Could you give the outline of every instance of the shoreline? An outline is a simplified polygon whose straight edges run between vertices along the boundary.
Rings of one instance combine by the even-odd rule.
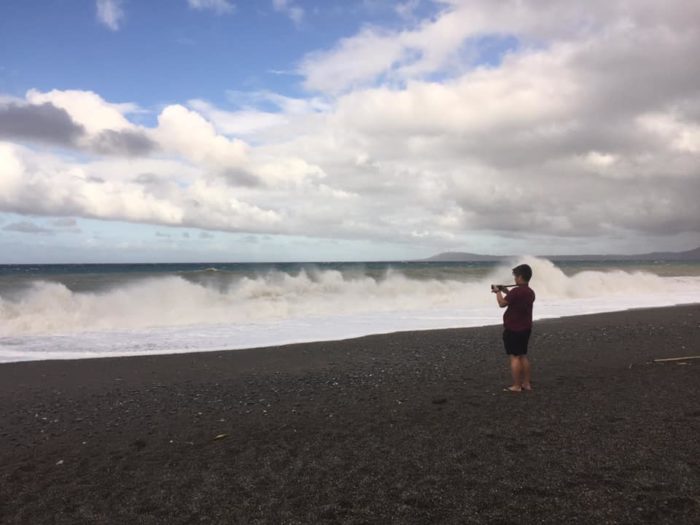
[[[210,349],[193,350],[189,349],[181,350],[159,350],[150,353],[130,354],[112,354],[108,352],[103,355],[97,355],[62,358],[42,358],[11,361],[0,361],[0,366],[16,363],[74,361],[101,359],[136,358],[140,357],[177,355],[220,352],[234,352],[246,350],[261,350],[271,348],[282,348],[296,345],[350,341],[375,336],[383,336],[408,333],[437,332],[448,330],[480,329],[501,325],[502,310],[498,309],[494,318],[494,323],[470,326],[460,326],[440,328],[430,328],[410,330],[399,330],[384,332],[374,332],[335,339],[314,339],[268,344],[260,346],[218,347]],[[537,324],[553,320],[564,319],[573,319],[584,317],[629,312],[685,307],[700,306],[700,301],[691,303],[682,303],[664,306],[647,306],[572,315],[538,318],[533,321]]]
[[[652,359],[700,355],[700,304],[536,320],[531,347],[534,393],[502,393],[508,381],[507,361],[500,342],[501,325],[374,335],[344,340],[216,352],[4,363],[0,368],[0,522],[5,523],[317,523],[495,523],[528,522],[697,523],[700,519],[700,405],[700,365],[699,361],[654,363]]]

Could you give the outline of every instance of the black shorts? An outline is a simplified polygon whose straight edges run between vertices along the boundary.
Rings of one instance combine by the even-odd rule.
[[[530,338],[531,330],[521,331],[512,331],[505,329],[503,333],[503,339],[505,350],[508,355],[514,355],[518,356],[527,354],[529,338]]]

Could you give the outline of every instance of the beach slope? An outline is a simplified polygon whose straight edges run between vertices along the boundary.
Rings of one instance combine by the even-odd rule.
[[[499,327],[401,333],[265,349],[163,356],[0,364],[0,522],[4,524],[165,523],[700,523],[700,360],[653,362],[657,359],[700,355],[700,306],[696,305],[537,321],[531,345],[534,393],[503,393],[509,381],[506,358],[501,347]]]

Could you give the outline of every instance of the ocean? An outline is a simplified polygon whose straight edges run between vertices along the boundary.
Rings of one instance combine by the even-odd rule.
[[[274,346],[291,343],[342,339],[377,333],[501,324],[502,311],[497,306],[489,285],[512,283],[511,268],[522,261],[531,265],[534,273],[531,285],[537,295],[534,312],[536,319],[700,302],[700,262],[683,262],[612,260],[597,262],[571,261],[553,262],[542,258],[524,257],[503,263],[417,262],[341,263],[255,263],[48,265],[0,265],[0,362],[175,353]]]

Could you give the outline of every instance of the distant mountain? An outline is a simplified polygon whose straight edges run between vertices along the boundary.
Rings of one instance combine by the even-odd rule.
[[[612,254],[604,255],[572,255],[540,256],[550,260],[557,261],[573,260],[580,261],[626,260],[655,261],[655,260],[672,261],[700,261],[700,247],[692,250],[681,252],[655,252],[643,254],[629,255],[616,255]],[[420,261],[451,262],[496,262],[516,257],[514,256],[507,256],[485,255],[462,252],[444,252]]]
[[[686,261],[700,261],[700,247],[692,250],[681,252],[655,252],[643,255],[645,257],[654,260],[663,260]]]

